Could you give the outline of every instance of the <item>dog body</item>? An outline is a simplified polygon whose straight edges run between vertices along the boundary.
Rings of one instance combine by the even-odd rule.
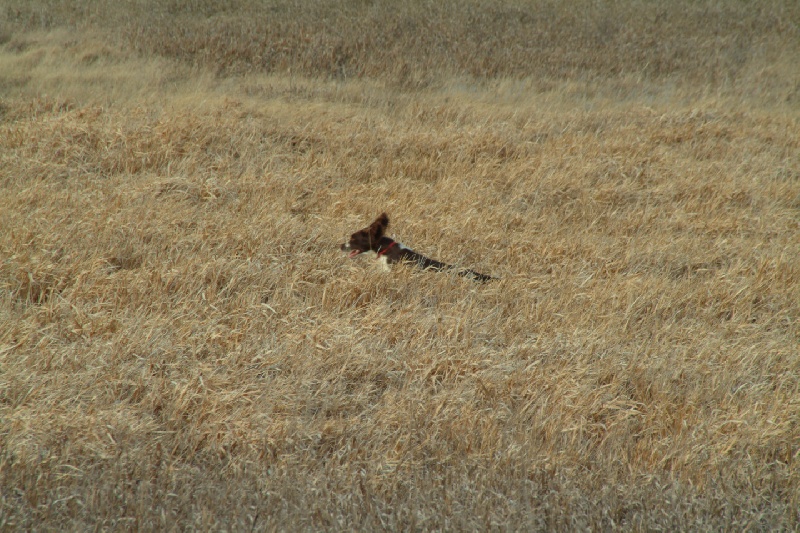
[[[402,261],[412,263],[423,269],[429,269],[437,271],[455,270],[458,275],[471,278],[477,281],[484,282],[497,279],[468,269],[460,269],[424,256],[384,235],[389,223],[388,215],[384,212],[369,226],[351,235],[350,241],[341,245],[342,251],[349,252],[348,257],[353,258],[362,253],[369,252],[374,252],[387,268],[389,264],[397,263]]]

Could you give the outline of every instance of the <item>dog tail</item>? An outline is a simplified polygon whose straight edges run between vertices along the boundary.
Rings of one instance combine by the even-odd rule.
[[[497,278],[468,269],[465,269],[458,272],[458,275],[465,277],[467,277],[479,282],[484,283],[497,280]]]

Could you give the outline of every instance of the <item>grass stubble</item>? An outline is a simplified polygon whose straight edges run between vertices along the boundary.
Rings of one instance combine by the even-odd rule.
[[[94,3],[89,7],[42,2],[6,2],[0,32],[0,483],[0,529],[611,529],[797,529],[799,521],[800,380],[800,101],[798,9],[792,2],[736,5],[702,2],[664,6],[638,2],[572,9],[550,2],[427,6],[342,2],[314,8],[288,3],[191,4]],[[347,261],[337,245],[384,209],[390,213],[394,235],[425,254],[503,278],[487,285],[401,266],[386,274],[366,260]]]

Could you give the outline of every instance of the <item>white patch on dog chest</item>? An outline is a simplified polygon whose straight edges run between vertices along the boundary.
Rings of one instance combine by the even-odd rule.
[[[388,262],[388,258],[385,256],[380,256],[377,258],[381,268],[382,271],[388,272],[391,270]]]

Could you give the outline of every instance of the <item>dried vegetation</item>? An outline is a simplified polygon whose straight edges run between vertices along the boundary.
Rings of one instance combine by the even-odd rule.
[[[320,7],[286,3],[146,2],[5,2],[0,19],[0,529],[609,529],[792,529],[800,526],[800,67],[800,10],[794,2],[741,3],[585,3],[582,10],[551,2],[403,4],[344,1]],[[392,217],[391,233],[423,253],[503,278],[487,285],[402,267],[386,274],[365,259],[348,261],[337,245],[385,209]]]

